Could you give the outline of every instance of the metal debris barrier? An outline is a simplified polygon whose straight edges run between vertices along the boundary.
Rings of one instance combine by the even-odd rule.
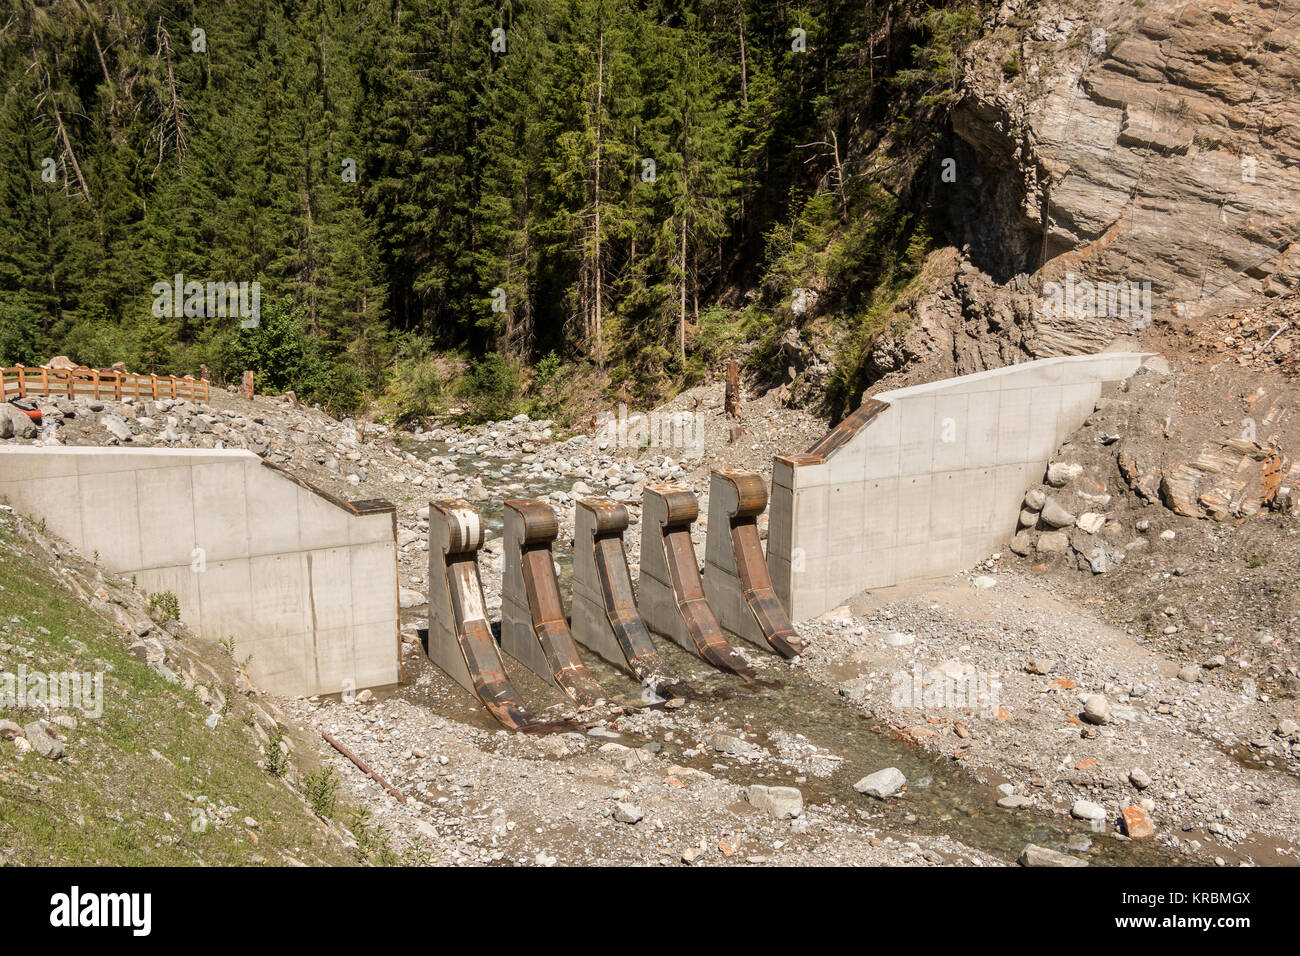
[[[689,490],[666,484],[646,487],[643,500],[639,594],[641,613],[651,630],[665,635],[719,669],[750,678],[754,677],[754,670],[726,639],[721,626],[706,596],[691,536],[691,528],[699,513],[698,501]]]
[[[505,501],[504,556],[501,645],[506,652],[549,683],[562,689],[579,708],[586,709],[606,703],[607,695],[583,663],[566,619],[551,548],[558,531],[558,521],[553,509],[541,499],[513,499]]]
[[[702,578],[690,532],[700,509],[695,494],[674,485],[647,486],[643,499],[640,583],[635,591],[622,537],[630,521],[626,505],[608,498],[584,498],[576,501],[571,617],[567,620],[551,548],[560,528],[552,506],[537,498],[505,500],[504,509],[501,627],[499,647],[487,617],[477,558],[485,534],[480,512],[463,499],[430,501],[428,657],[481,701],[496,720],[515,730],[539,725],[516,692],[506,671],[506,655],[566,694],[581,711],[597,708],[620,709],[590,673],[579,652],[579,644],[627,673],[658,700],[697,697],[658,651],[650,633],[662,634],[714,666],[751,682],[755,667],[728,641],[729,632],[789,659],[801,653],[802,645],[768,577],[756,521],[768,504],[762,477],[748,471],[713,472],[713,514],[708,539],[709,564]]]
[[[773,588],[757,526],[757,519],[767,508],[768,494],[762,478],[758,473],[737,469],[723,469],[711,471],[710,503],[704,587],[723,627],[755,644],[772,650],[786,658],[793,658],[802,652],[803,646]]]
[[[622,536],[629,523],[628,511],[624,505],[607,498],[584,498],[577,501],[575,524],[572,624],[575,640],[616,666],[628,671],[654,693],[671,698],[688,697],[692,691],[656,650],[636,602]]]

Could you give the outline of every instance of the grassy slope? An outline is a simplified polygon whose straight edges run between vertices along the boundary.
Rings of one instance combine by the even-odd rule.
[[[128,652],[120,632],[54,581],[55,573],[9,515],[0,514],[0,670],[15,672],[23,662],[29,671],[105,671],[102,717],[78,720],[77,729],[65,732],[68,754],[56,763],[30,753],[20,758],[13,743],[0,740],[0,861],[21,864],[125,865],[285,863],[287,857],[307,863],[348,863],[354,859],[293,792],[258,765],[259,752],[252,738],[230,717],[211,730],[202,723],[207,712],[193,692],[168,682]],[[0,706],[0,715],[24,725],[39,713]],[[201,810],[204,806],[233,808],[219,824]]]

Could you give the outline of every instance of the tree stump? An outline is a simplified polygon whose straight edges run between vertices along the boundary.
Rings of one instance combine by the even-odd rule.
[[[740,418],[740,397],[739,364],[734,361],[729,361],[726,368],[724,409],[727,417],[737,422]]]

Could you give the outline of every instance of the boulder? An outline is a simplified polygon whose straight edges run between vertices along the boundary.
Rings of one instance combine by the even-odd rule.
[[[1112,714],[1110,701],[1103,695],[1096,694],[1088,696],[1084,703],[1083,720],[1096,725],[1104,725],[1110,723]]]
[[[1100,531],[1106,522],[1106,517],[1101,514],[1093,512],[1086,512],[1078,517],[1076,524],[1083,532],[1090,534],[1095,534]]]
[[[0,417],[6,420],[9,425],[9,436],[21,439],[31,439],[37,437],[39,430],[34,421],[20,410],[6,402],[0,405]]]
[[[625,824],[633,825],[639,822],[644,816],[644,812],[638,807],[632,804],[624,802],[617,802],[613,812],[614,819]]]
[[[35,753],[48,759],[57,760],[64,756],[66,748],[63,742],[54,737],[48,732],[40,721],[33,721],[24,727],[23,733]]]
[[[1136,805],[1130,805],[1123,808],[1121,812],[1121,828],[1123,833],[1133,840],[1140,840],[1149,839],[1155,836],[1156,830],[1149,816],[1143,807]]]
[[[126,442],[131,440],[132,434],[130,427],[124,419],[118,415],[111,413],[105,413],[100,417],[99,422],[112,436],[120,442]]]
[[[1074,463],[1054,462],[1047,467],[1046,480],[1049,485],[1060,489],[1082,474],[1083,466]]]
[[[1070,545],[1068,537],[1064,531],[1053,531],[1041,534],[1036,542],[1036,548],[1041,553],[1060,553],[1066,551]]]
[[[1022,852],[1017,861],[1022,867],[1077,867],[1088,866],[1087,862],[1078,858],[1056,851],[1029,843]]]
[[[1092,822],[1100,822],[1107,820],[1107,812],[1102,806],[1094,802],[1085,800],[1076,800],[1073,804],[1070,811],[1071,816],[1077,819]]]
[[[1040,515],[1043,524],[1054,529],[1066,528],[1072,526],[1075,521],[1075,516],[1064,508],[1054,498],[1048,498]]]
[[[752,806],[769,814],[778,819],[794,819],[803,813],[803,799],[801,791],[793,787],[753,785],[746,789],[745,794],[746,799]]]
[[[906,778],[897,768],[891,767],[881,770],[862,778],[854,784],[854,789],[865,795],[880,799],[886,799],[897,793],[906,783]]]

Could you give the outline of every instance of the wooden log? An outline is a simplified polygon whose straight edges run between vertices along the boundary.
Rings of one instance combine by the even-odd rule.
[[[728,418],[738,421],[740,417],[740,397],[739,364],[734,361],[729,361],[726,368],[724,408]]]

